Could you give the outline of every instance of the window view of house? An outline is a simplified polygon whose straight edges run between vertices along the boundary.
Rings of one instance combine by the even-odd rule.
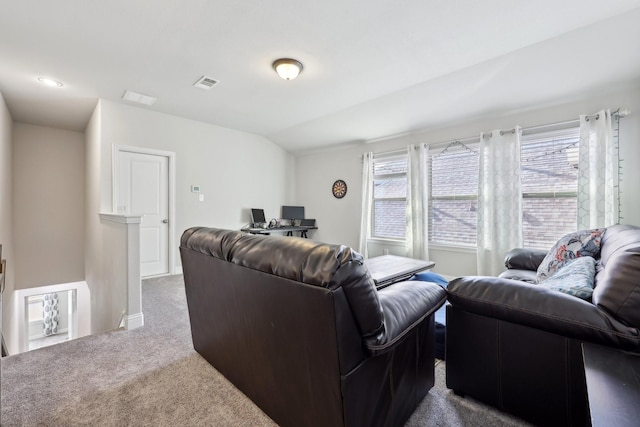
[[[373,166],[373,194],[372,237],[377,238],[404,239],[406,231],[406,204],[407,182],[407,155],[391,157],[384,157],[380,159],[374,159]]]
[[[560,237],[576,229],[577,204],[577,164],[579,133],[578,127],[557,131],[524,135],[521,140],[521,173],[524,247],[547,249]],[[476,247],[478,170],[479,166],[478,143],[466,143],[454,142],[445,148],[433,150],[429,157],[429,243],[439,245]],[[373,161],[374,175],[372,238],[404,239],[406,219],[407,155],[388,157],[381,157]]]
[[[559,237],[576,230],[577,224],[577,153],[580,131],[576,128],[565,131],[522,137],[521,179],[523,198],[523,234],[525,247],[548,249]]]
[[[429,210],[430,214],[429,223],[429,241],[436,244],[473,246],[476,242],[477,213],[478,169],[478,144],[468,145],[460,143],[454,143],[430,156],[430,191]]]

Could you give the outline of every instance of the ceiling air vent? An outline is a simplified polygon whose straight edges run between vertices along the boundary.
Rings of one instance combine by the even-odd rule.
[[[152,105],[156,102],[157,98],[147,95],[127,90],[123,93],[122,99],[129,101],[146,105]]]
[[[197,80],[194,84],[195,87],[206,90],[209,90],[214,86],[220,82],[212,78],[205,76],[203,76]]]

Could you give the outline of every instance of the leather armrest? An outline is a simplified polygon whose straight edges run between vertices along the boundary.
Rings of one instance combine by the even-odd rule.
[[[380,290],[378,294],[384,317],[384,329],[382,333],[366,340],[366,346],[371,355],[383,354],[393,348],[402,338],[427,317],[433,314],[445,303],[447,294],[445,290],[439,285],[431,282],[411,281],[406,281],[393,284]]]
[[[448,299],[453,306],[469,312],[542,330],[575,339],[615,346],[630,350],[640,350],[640,331],[636,328],[628,327],[588,301],[540,286],[514,280],[492,277],[471,276],[458,278],[448,284]]]
[[[516,269],[536,271],[549,251],[539,249],[527,248],[515,248],[508,252],[505,257],[505,266],[509,269]]]

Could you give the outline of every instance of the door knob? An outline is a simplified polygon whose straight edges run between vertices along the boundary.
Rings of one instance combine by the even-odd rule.
[[[167,224],[169,222],[168,219],[164,219],[163,221],[162,219],[162,223]]]

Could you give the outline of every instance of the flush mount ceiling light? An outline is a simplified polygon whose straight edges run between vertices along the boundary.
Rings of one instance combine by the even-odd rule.
[[[50,78],[44,77],[38,77],[37,80],[41,83],[48,86],[53,87],[62,87],[63,83],[59,81]]]
[[[282,58],[273,62],[273,68],[277,73],[280,77],[286,80],[292,80],[296,78],[303,69],[302,63],[294,59],[286,58]]]

